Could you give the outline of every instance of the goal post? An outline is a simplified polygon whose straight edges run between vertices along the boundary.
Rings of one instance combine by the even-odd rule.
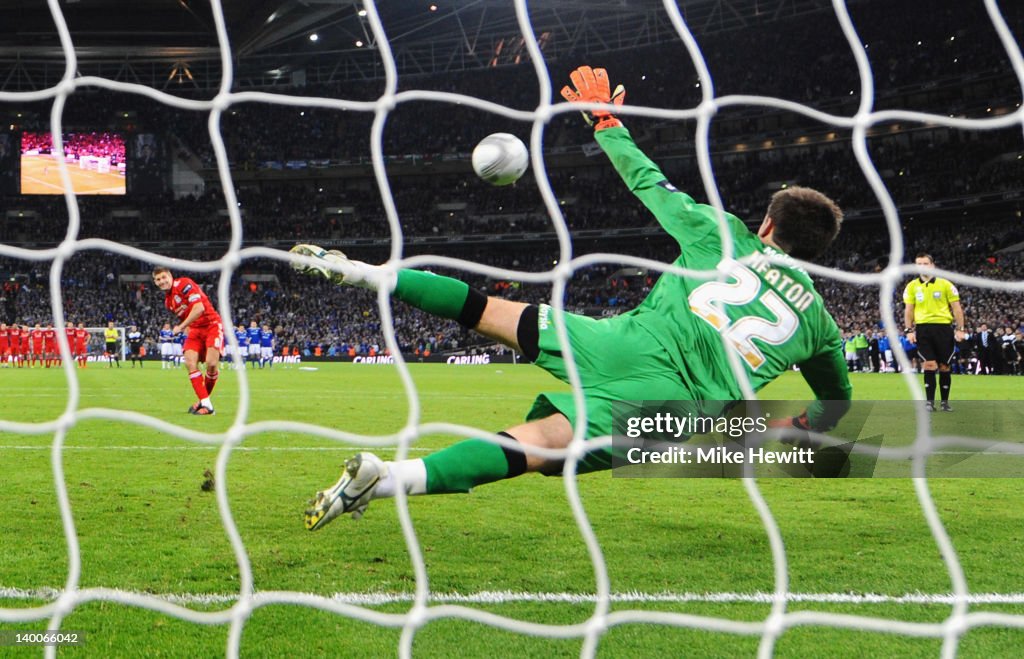
[[[105,333],[108,327],[86,327],[85,329],[89,332],[88,353],[91,356],[96,355],[96,361],[100,361],[106,352],[106,340]],[[115,327],[118,333],[117,346],[117,357],[122,362],[126,362],[128,353],[126,335],[126,328],[122,326]]]

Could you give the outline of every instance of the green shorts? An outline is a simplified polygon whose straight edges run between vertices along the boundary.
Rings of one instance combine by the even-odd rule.
[[[666,351],[648,330],[636,323],[633,316],[625,315],[599,320],[565,312],[564,320],[585,398],[586,418],[585,439],[613,435],[612,403],[625,400],[691,400],[693,396],[684,383]],[[562,347],[559,343],[553,308],[542,303],[539,307],[538,324],[540,353],[535,363],[562,381],[569,383]],[[578,416],[572,393],[540,393],[527,416],[528,421],[559,413],[564,414],[575,427]],[[582,473],[612,468],[611,450],[606,449],[588,452],[579,462],[578,471]]]

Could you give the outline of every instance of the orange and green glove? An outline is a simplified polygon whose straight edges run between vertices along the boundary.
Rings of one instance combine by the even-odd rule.
[[[800,448],[805,448],[814,447],[814,443],[809,438],[808,432],[812,429],[808,416],[807,409],[797,416],[774,419],[767,424],[769,428],[784,429],[795,429],[788,436],[781,439],[782,443],[795,445]]]
[[[624,88],[620,83],[612,93],[606,69],[600,68],[592,68],[588,66],[581,66],[570,74],[571,81],[575,89],[568,86],[562,87],[561,94],[568,102],[603,103],[610,103],[620,107],[623,103],[625,92]],[[621,122],[607,110],[591,110],[582,112],[583,116],[587,123],[597,130],[622,126]]]

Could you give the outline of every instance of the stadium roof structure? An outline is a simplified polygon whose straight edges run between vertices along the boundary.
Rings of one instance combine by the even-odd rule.
[[[80,75],[92,75],[168,89],[183,85],[189,88],[214,89],[220,82],[220,55],[211,0],[58,0],[75,45]],[[381,78],[384,72],[377,42],[361,2],[330,0],[220,0],[230,42],[238,87],[267,87]],[[512,0],[388,0],[375,5],[401,74],[431,74],[512,65],[529,60]],[[528,0],[529,19],[546,56],[557,57],[563,53],[604,52],[679,39],[661,0]],[[0,12],[8,19],[0,22],[0,91],[38,90],[54,85],[64,73],[64,56],[48,3],[41,0],[0,0]],[[829,0],[677,0],[690,28],[697,33],[729,29],[759,21],[830,9]]]

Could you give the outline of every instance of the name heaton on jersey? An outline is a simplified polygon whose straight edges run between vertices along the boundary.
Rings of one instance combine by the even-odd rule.
[[[815,297],[813,292],[808,290],[801,284],[772,266],[765,254],[755,253],[749,257],[748,264],[754,271],[762,275],[763,279],[799,311],[804,312],[814,301]]]

